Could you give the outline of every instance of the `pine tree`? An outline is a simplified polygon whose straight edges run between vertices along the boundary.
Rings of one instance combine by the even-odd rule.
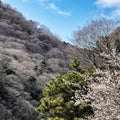
[[[71,64],[74,69],[75,70],[71,72],[63,75],[58,75],[54,78],[49,81],[46,85],[43,91],[43,93],[44,97],[40,100],[40,105],[37,109],[38,112],[45,114],[49,113],[50,114],[50,118],[49,116],[48,120],[78,120],[81,118],[83,118],[88,115],[93,114],[93,112],[92,108],[88,103],[83,100],[82,99],[84,95],[87,95],[88,89],[86,81],[86,74],[88,77],[88,70],[83,70],[80,66],[80,62],[76,60],[74,60],[72,64]]]

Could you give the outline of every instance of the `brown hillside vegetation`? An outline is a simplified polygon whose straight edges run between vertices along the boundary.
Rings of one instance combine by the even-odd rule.
[[[90,54],[89,52],[90,58],[91,60],[94,65],[95,70],[95,74],[94,79],[90,80],[89,87],[90,85],[91,90],[89,95],[88,95],[92,101],[93,99],[92,106],[94,110],[94,117],[88,119],[93,120],[120,120],[120,29],[118,25],[120,23],[119,20],[110,20],[105,18],[101,18],[101,19],[91,21],[90,24],[89,24],[82,29],[80,29],[77,31],[75,31],[75,41],[79,46],[81,42],[82,43],[84,44],[86,48],[90,48]]]
[[[13,9],[8,5],[0,2],[0,120],[40,120],[41,116],[35,112],[35,107],[38,106],[40,98],[42,97],[41,91],[44,85],[49,79],[53,77],[60,72],[62,74],[70,71],[69,64],[72,59],[76,57],[81,58],[81,63],[84,67],[89,64],[88,60],[83,59],[87,57],[82,49],[81,50],[64,42],[59,41],[59,40],[56,36],[49,32],[48,32],[41,28],[37,29],[36,22],[31,21],[27,21],[19,12]]]
[[[88,97],[91,101],[92,108],[94,111],[94,115],[84,119],[95,120],[120,120],[120,28],[115,29],[111,31],[107,34],[103,35],[104,31],[99,31],[99,33],[95,30],[97,30],[96,26],[101,27],[101,24],[92,24],[91,26],[85,27],[85,29],[76,31],[75,36],[74,36],[77,42],[76,46],[71,45],[68,43],[60,41],[57,36],[52,33],[44,27],[39,27],[38,29],[37,23],[31,20],[26,20],[23,15],[9,5],[4,3],[0,2],[0,120],[41,120],[42,116],[46,118],[48,114],[44,116],[36,112],[35,108],[39,106],[41,97],[42,99],[43,97],[42,91],[45,84],[52,78],[59,74],[63,75],[71,70],[69,65],[73,58],[77,58],[81,63],[81,67],[85,68],[92,63],[94,66],[94,70],[91,72],[95,71],[94,79],[85,81],[88,82],[88,88],[90,88],[87,95],[84,100]],[[108,26],[113,28],[113,26],[109,26],[109,24],[103,24],[102,28],[105,30],[103,26],[108,29]],[[79,48],[82,44],[86,49]],[[91,44],[85,44],[89,42]],[[86,34],[86,29],[87,31],[88,34]],[[91,43],[91,38],[92,40],[93,43]],[[89,47],[89,50],[86,48]],[[96,34],[96,36],[93,35]]]
[[[105,45],[104,41],[102,41],[104,46],[103,48],[102,46],[102,51],[100,54],[100,59],[98,60],[102,60],[100,67],[97,67],[96,70],[96,76],[91,84],[90,84],[92,91],[90,94],[91,98],[94,100],[92,104],[93,104],[94,112],[94,118],[91,120],[119,120],[120,118],[120,28],[117,28],[109,37],[110,42],[109,43],[111,49],[109,50]],[[107,49],[104,49],[105,48]]]

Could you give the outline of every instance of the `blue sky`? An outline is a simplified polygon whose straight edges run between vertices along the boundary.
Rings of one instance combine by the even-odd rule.
[[[31,19],[38,22],[38,23],[46,25],[51,31],[59,37],[60,37],[62,41],[64,41],[69,42],[72,35],[73,31],[77,29],[78,25],[80,27],[82,27],[87,24],[87,23],[89,20],[101,17],[106,17],[111,18],[120,17],[120,0],[1,0],[4,2],[9,4],[14,8],[15,8],[24,15],[27,19]]]

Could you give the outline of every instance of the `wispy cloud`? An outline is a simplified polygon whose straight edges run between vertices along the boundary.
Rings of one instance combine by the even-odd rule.
[[[120,0],[97,0],[96,3],[98,5],[99,5],[104,8],[110,8],[113,7],[111,8],[116,7],[120,7]]]
[[[112,8],[111,14],[112,16],[116,16],[116,17],[120,16],[120,0],[96,0],[95,4],[103,9],[107,9]]]
[[[50,5],[49,3],[49,8],[51,8],[53,10],[58,14],[67,16],[71,16],[71,12],[67,12],[62,10],[57,6],[53,3],[51,3]]]
[[[72,12],[63,10],[58,6],[54,2],[61,2],[61,0],[35,0],[40,3],[41,6],[45,9],[49,9],[49,10],[52,10],[56,12],[56,14],[58,14],[58,15],[71,16]],[[33,0],[22,0],[22,2],[28,2]],[[53,1],[55,1],[53,2]]]
[[[50,10],[50,9],[56,12],[58,15],[71,16],[71,12],[65,11],[63,10],[58,6],[54,2],[61,2],[61,0],[36,0],[39,1],[40,4],[46,9],[46,8]],[[54,2],[53,2],[54,1]]]

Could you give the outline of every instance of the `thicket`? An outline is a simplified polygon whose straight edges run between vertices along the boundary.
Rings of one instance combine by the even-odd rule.
[[[88,69],[84,70],[80,67],[80,63],[79,61],[75,59],[71,65],[71,66],[73,69],[71,72],[63,75],[58,75],[54,78],[49,81],[45,86],[44,90],[43,91],[43,95],[44,97],[40,100],[40,104],[37,110],[40,113],[47,114],[50,116],[46,119],[51,120],[80,120],[80,118],[85,118],[88,116],[93,114],[93,112],[92,108],[90,104],[91,103],[89,99],[86,98],[89,88],[87,84],[87,79],[92,76],[92,72],[93,72],[92,66],[91,65]]]

